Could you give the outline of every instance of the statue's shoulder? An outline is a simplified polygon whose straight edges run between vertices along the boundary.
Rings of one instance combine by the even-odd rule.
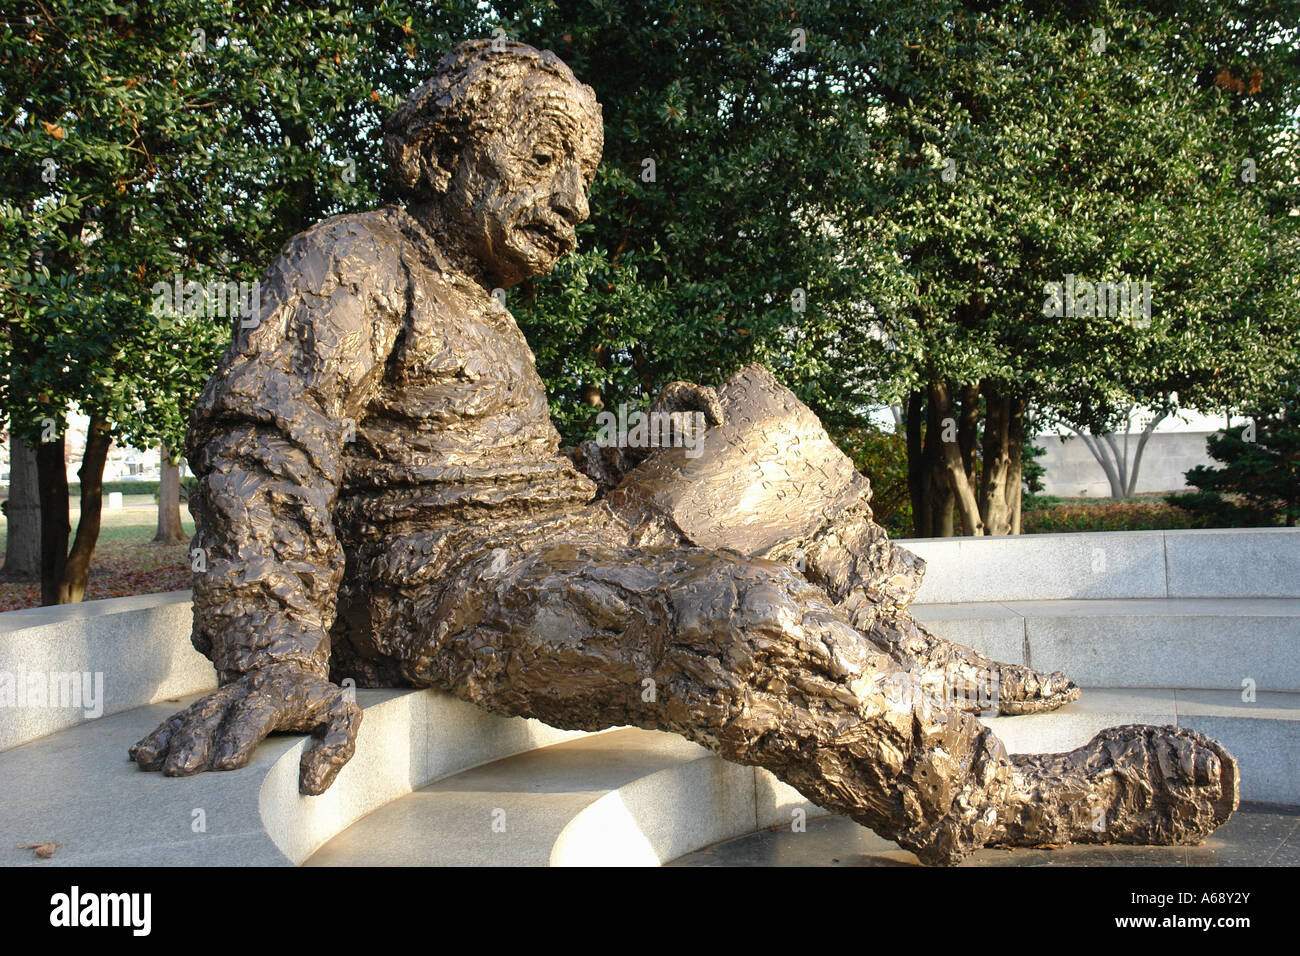
[[[337,285],[350,286],[356,289],[377,285],[384,286],[404,280],[406,272],[403,264],[412,256],[411,240],[403,227],[405,214],[399,207],[387,206],[373,211],[343,214],[328,218],[295,235],[286,243],[272,268],[278,280],[293,287],[294,291],[327,294]]]
[[[400,207],[384,207],[377,210],[331,217],[291,237],[259,282],[257,314],[252,321],[238,324],[225,361],[229,364],[245,360],[272,364],[291,361],[287,358],[308,343],[323,366],[354,365],[359,356],[380,362],[395,341],[406,310],[412,251]]]

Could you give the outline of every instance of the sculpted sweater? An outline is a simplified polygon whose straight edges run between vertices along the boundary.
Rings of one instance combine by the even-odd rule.
[[[404,600],[504,535],[517,537],[573,522],[595,495],[595,484],[563,457],[533,353],[509,313],[482,286],[455,274],[423,228],[402,207],[392,207],[329,219],[291,239],[262,281],[257,312],[237,334],[194,408],[185,452],[199,483],[191,504],[196,520],[193,644],[213,660],[223,683],[273,661],[297,661],[324,672],[330,663],[332,631],[335,663],[364,684],[401,680],[390,658],[419,622],[393,620]]]

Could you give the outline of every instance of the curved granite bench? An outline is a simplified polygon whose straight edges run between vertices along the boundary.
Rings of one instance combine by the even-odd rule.
[[[356,754],[327,793],[317,798],[298,794],[298,762],[308,739],[300,735],[273,736],[259,747],[247,768],[177,779],[142,771],[127,759],[127,748],[197,694],[86,722],[0,753],[0,865],[288,865],[304,861],[317,847],[365,815],[431,781],[499,758],[584,735],[553,729],[536,721],[501,718],[436,691],[360,691],[357,696],[365,711]],[[39,860],[18,845],[60,842],[51,860]]]
[[[0,849],[0,863],[301,864],[320,850],[316,862],[391,862],[423,845],[441,862],[596,862],[661,862],[711,842],[791,819],[795,812],[822,813],[761,770],[731,766],[679,738],[627,729],[587,735],[557,731],[535,722],[498,718],[434,691],[360,692],[366,715],[356,756],[329,793],[315,799],[297,795],[297,762],[305,740],[294,735],[269,739],[244,770],[179,780],[139,772],[125,757],[126,748],[190,698],[215,686],[210,664],[189,647],[189,594],[173,593],[0,614]],[[988,719],[1014,751],[1051,751],[1077,746],[1102,727],[1125,722],[1181,723],[1220,738],[1242,760],[1246,800],[1300,804],[1300,679],[1293,645],[1300,636],[1300,529],[1124,533],[904,541],[931,565],[915,611],[934,630],[1008,660],[1067,670],[1086,687],[1084,699],[1050,715]],[[102,695],[93,706],[20,706],[5,699],[3,676],[17,677],[102,673]],[[503,805],[510,794],[535,793],[546,778],[557,787],[522,818]],[[489,836],[495,810],[504,810],[505,833],[533,827],[527,839],[494,842],[464,825],[469,818]],[[623,752],[619,774],[583,773],[583,759]],[[12,847],[47,841],[65,843],[48,862]],[[413,809],[439,803],[457,810],[434,815],[437,828]],[[416,833],[384,821],[405,814],[421,822]],[[390,847],[396,854],[367,857],[361,847]],[[474,790],[474,774],[505,789]],[[1255,699],[1243,700],[1245,679],[1254,681]]]
[[[1257,529],[1133,532],[912,540],[898,542],[927,560],[927,573],[913,609],[916,617],[937,634],[1002,660],[1046,670],[1063,670],[1084,687],[1187,688],[1215,690],[1300,692],[1300,529]]]
[[[437,781],[385,806],[340,833],[306,861],[313,866],[570,865],[659,865],[707,845],[769,827],[784,827],[828,814],[762,769],[726,763],[703,748],[669,734],[623,728],[525,753]],[[1294,753],[1300,724],[1300,695],[1280,695],[1247,717],[1233,716],[1231,705],[1204,698],[1176,704],[1168,694],[1125,691],[1091,691],[1066,714],[989,719],[1013,752],[1070,749],[1105,727],[1121,722],[1182,723],[1213,733],[1227,742],[1245,765],[1269,768],[1268,754],[1286,746]],[[1255,801],[1296,784],[1293,764],[1290,779],[1273,779],[1262,769],[1254,781]]]

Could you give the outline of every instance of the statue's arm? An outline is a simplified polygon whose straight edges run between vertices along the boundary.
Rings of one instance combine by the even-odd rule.
[[[402,321],[401,268],[385,267],[383,242],[370,249],[352,232],[344,254],[335,238],[319,227],[292,240],[262,281],[259,308],[236,338],[200,397],[193,416],[185,451],[198,482],[191,503],[196,519],[193,642],[216,665],[221,689],[170,720],[132,750],[142,767],[177,775],[242,766],[259,740],[272,730],[311,730],[321,739],[303,758],[302,789],[320,793],[350,756],[361,711],[328,678],[329,639],[344,556],[330,519],[342,477],[344,448],[375,388]]]
[[[344,558],[330,518],[342,476],[344,450],[400,324],[400,315],[383,313],[393,299],[372,287],[374,273],[349,274],[357,259],[340,256],[332,245],[310,232],[293,240],[268,272],[254,326],[238,331],[236,341],[198,401],[188,437],[187,456],[197,479],[195,544],[204,570],[194,578],[194,645],[211,657],[223,682],[272,663],[291,662],[327,675],[329,639]]]

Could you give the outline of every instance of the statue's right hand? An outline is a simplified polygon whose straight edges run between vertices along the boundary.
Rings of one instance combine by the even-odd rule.
[[[311,733],[316,738],[303,753],[300,764],[300,792],[311,795],[323,794],[353,754],[363,711],[349,693],[305,665],[289,662],[273,664],[249,673],[211,693],[169,719],[130,749],[129,755],[143,770],[160,770],[167,776],[188,776],[208,770],[231,770],[246,765],[258,743],[275,730]]]

